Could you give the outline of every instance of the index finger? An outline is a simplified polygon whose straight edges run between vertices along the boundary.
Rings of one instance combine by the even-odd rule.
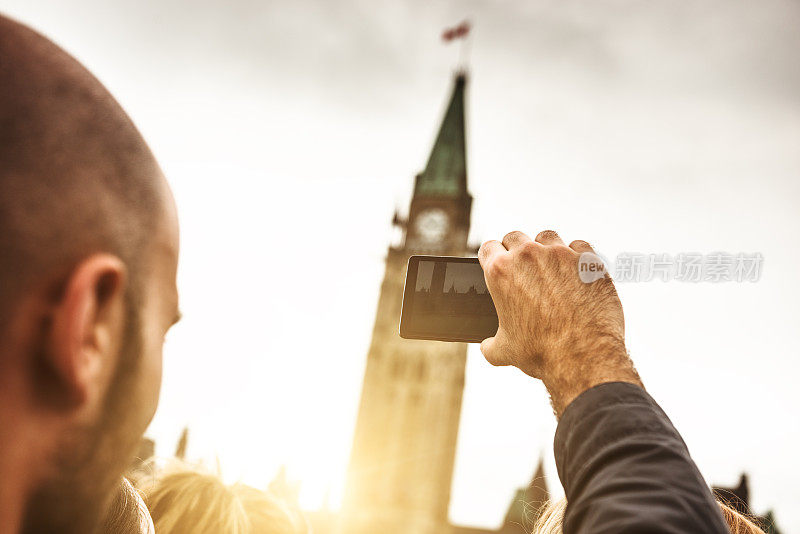
[[[507,252],[506,248],[497,240],[491,240],[483,243],[478,252],[478,258],[481,265],[484,269],[487,263],[494,257],[499,254]]]

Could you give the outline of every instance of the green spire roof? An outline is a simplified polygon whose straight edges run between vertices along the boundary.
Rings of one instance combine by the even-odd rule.
[[[467,194],[466,150],[465,143],[465,131],[464,90],[466,83],[466,75],[460,72],[456,77],[455,84],[449,104],[424,171],[417,176],[414,192],[415,196],[436,196],[459,197]]]

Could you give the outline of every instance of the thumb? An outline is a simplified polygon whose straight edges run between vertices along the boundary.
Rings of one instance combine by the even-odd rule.
[[[509,351],[509,346],[504,332],[500,328],[495,336],[485,339],[481,342],[480,349],[485,358],[491,365],[498,366],[504,366],[512,364]]]

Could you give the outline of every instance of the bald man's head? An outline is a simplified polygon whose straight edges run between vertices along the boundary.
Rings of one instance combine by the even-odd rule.
[[[160,383],[162,339],[177,314],[177,224],[171,193],[151,152],[130,119],[106,89],[84,67],[52,42],[21,24],[0,16],[0,421],[16,420],[16,427],[0,436],[0,524],[17,524],[25,531],[91,532],[155,410]],[[30,469],[6,467],[1,458],[16,454],[15,465],[28,464]],[[16,490],[25,494],[9,501]]]
[[[155,159],[132,122],[112,96],[83,66],[53,43],[26,27],[6,18],[0,18],[0,252],[0,307],[7,309],[15,300],[15,293],[41,281],[42,276],[58,270],[67,270],[88,253],[100,250],[112,251],[131,265],[138,260],[164,203],[163,179]]]

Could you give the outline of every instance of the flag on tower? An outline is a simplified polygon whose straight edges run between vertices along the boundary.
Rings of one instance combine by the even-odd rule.
[[[442,34],[442,38],[445,42],[449,42],[456,39],[465,38],[468,34],[470,30],[471,26],[469,22],[465,20],[459,24],[457,26],[445,29]]]

